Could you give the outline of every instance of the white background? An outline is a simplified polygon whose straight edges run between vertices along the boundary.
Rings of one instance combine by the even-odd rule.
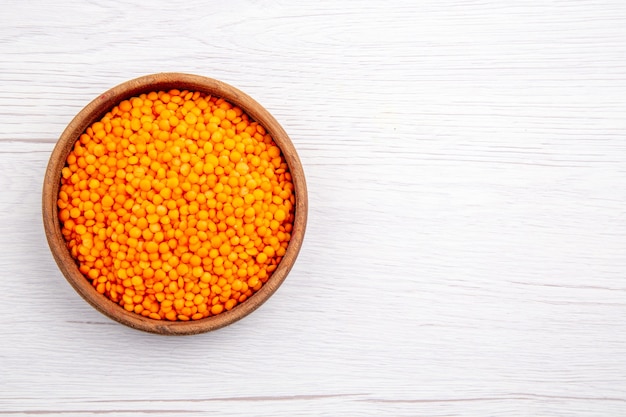
[[[0,415],[338,416],[624,416],[626,410],[626,1],[315,1],[37,1],[5,0],[0,15]],[[107,89],[136,76],[165,71],[187,72],[219,79],[245,91],[273,113],[292,138],[306,171],[310,202],[308,230],[298,262],[277,294],[251,316],[220,331],[191,337],[162,337],[136,331],[106,319],[82,300],[62,277],[45,243],[40,210],[42,180],[50,152],[66,124],[88,102]]]

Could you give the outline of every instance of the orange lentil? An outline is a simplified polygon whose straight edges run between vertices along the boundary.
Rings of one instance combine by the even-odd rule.
[[[262,126],[253,121],[239,108],[222,99],[195,92],[171,90],[143,94],[121,102],[99,121],[87,128],[68,156],[62,174],[58,201],[59,217],[68,248],[79,264],[79,269],[98,291],[129,311],[157,320],[196,320],[233,309],[262,287],[284,255],[291,236],[295,198],[291,175],[278,147]]]

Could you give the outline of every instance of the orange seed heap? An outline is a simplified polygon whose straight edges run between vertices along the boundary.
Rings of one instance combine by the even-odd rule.
[[[179,320],[196,320],[230,310],[260,289],[276,268],[285,252],[291,236],[295,200],[290,173],[279,149],[265,129],[236,107],[222,99],[195,92],[172,90],[148,93],[123,101],[100,120],[89,127],[76,143],[63,168],[58,203],[63,236],[82,273],[91,281],[96,290],[128,310],[154,319]]]

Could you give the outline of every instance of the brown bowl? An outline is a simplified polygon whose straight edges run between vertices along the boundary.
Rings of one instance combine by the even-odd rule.
[[[136,329],[164,335],[191,335],[215,330],[237,321],[253,312],[273,294],[283,282],[294,264],[301,247],[306,226],[308,205],[306,184],[302,166],[293,144],[287,134],[271,114],[249,96],[228,84],[206,77],[177,73],[162,73],[142,77],[125,82],[103,93],[80,111],[63,132],[51,155],[44,179],[42,208],[45,233],[53,256],[62,273],[78,294],[100,312],[123,324]],[[88,126],[99,120],[116,105],[126,99],[148,92],[172,89],[198,91],[222,98],[239,107],[251,118],[263,126],[280,148],[291,172],[295,195],[295,217],[291,239],[286,252],[275,271],[259,291],[232,309],[210,317],[193,321],[178,321],[156,320],[128,311],[97,291],[80,271],[65,242],[58,217],[57,201],[61,182],[61,172],[75,143]]]

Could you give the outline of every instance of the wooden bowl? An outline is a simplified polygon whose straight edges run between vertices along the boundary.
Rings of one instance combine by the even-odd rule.
[[[44,180],[42,205],[44,226],[48,243],[55,260],[64,276],[81,297],[106,316],[132,328],[164,335],[191,335],[215,330],[237,321],[251,313],[267,300],[280,286],[293,266],[301,247],[306,226],[308,206],[306,184],[302,166],[293,144],[287,134],[271,114],[249,96],[235,88],[220,81],[200,76],[176,73],[162,73],[142,77],[125,82],[103,93],[80,111],[63,132],[51,155]],[[262,125],[280,148],[291,172],[295,195],[295,217],[291,239],[286,252],[277,268],[262,288],[249,298],[232,309],[215,316],[193,321],[178,321],[156,320],[128,311],[96,291],[89,280],[81,273],[65,242],[58,217],[57,201],[61,182],[61,172],[76,141],[88,126],[99,120],[116,105],[126,99],[145,93],[172,89],[198,91],[222,98],[239,107],[251,118]]]

